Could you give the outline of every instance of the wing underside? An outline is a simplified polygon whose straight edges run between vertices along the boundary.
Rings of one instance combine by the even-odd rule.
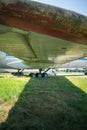
[[[34,32],[21,30],[13,27],[3,26],[5,25],[0,25],[0,50],[11,54],[19,58],[23,59],[26,63],[35,68],[42,67],[40,68],[51,66],[58,66],[69,61],[71,61],[77,59],[81,57],[83,57],[87,56],[87,46],[85,45],[72,42],[68,41],[58,38],[37,33]]]

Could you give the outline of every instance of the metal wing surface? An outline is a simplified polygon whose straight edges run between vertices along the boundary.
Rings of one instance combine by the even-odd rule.
[[[15,2],[9,3],[11,2],[5,3],[1,3],[0,8],[0,50],[13,55],[24,60],[26,63],[35,68],[40,68],[53,67],[58,66],[69,61],[70,61],[83,57],[87,56],[87,17],[76,13],[52,6],[29,1],[31,2]]]

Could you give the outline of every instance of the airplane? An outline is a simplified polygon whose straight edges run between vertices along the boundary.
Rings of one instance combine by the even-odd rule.
[[[25,69],[29,69],[29,66],[25,65],[23,61],[24,60],[22,60],[18,58],[8,54],[4,52],[0,51],[0,68],[1,72],[5,72],[5,69],[14,69],[19,71],[17,72],[12,72],[13,76],[14,75],[20,76],[23,75],[23,70]]]
[[[80,58],[76,60],[72,61],[69,62],[61,65],[61,68],[76,68],[79,69],[77,68],[82,69],[84,70],[84,75],[87,75],[87,57],[83,57],[85,58]]]
[[[55,67],[59,67],[61,64],[78,59],[78,58],[87,57],[87,16],[65,9],[47,4],[42,3],[31,0],[30,1],[26,0],[11,0],[4,1],[1,0],[0,7],[0,50],[15,56],[23,60],[30,66],[33,68],[39,68],[39,73],[37,74],[31,74],[31,78],[33,76],[39,77],[39,76],[43,77],[47,76],[47,71],[51,68]],[[44,69],[46,68],[48,69],[43,72],[42,70]]]

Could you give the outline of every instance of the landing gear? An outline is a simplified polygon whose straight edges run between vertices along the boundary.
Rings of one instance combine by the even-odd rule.
[[[84,75],[87,75],[87,72],[84,72]]]
[[[84,75],[87,75],[87,68],[84,68]]]
[[[33,78],[37,77],[36,76],[36,74],[34,73],[30,73],[29,76]]]
[[[43,73],[42,75],[43,79],[45,76],[45,78],[49,76],[48,75],[47,73]]]
[[[30,73],[29,76],[35,78],[35,77],[39,78],[37,77],[41,78],[40,77],[44,78],[45,76],[45,78],[48,77],[47,71],[50,69],[48,69],[44,71],[41,70],[43,69],[39,69],[39,72],[37,73]]]
[[[38,78],[42,77],[42,73],[36,73],[36,77],[40,77]]]
[[[40,77],[44,78],[45,76],[45,78],[49,76],[48,75],[47,73],[39,73],[33,74],[35,73],[30,73],[29,76],[33,78],[40,78]]]
[[[47,73],[38,73],[37,72],[36,77],[40,77],[44,78],[45,76],[45,78],[49,76],[48,75]]]
[[[18,70],[18,72],[12,72],[12,75],[17,76],[23,76],[23,69],[22,71]]]

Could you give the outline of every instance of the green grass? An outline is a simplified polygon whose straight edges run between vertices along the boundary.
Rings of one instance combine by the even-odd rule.
[[[87,80],[86,82],[87,78],[87,77],[86,77],[82,79],[82,77],[77,78],[79,77],[74,77],[72,78],[68,77],[69,80],[80,89],[86,93],[87,95]]]
[[[1,78],[0,81],[0,102],[3,103],[4,102],[13,100],[13,98],[18,97],[23,90],[25,85],[28,80],[29,79],[23,78],[25,79],[21,78],[23,79],[17,78],[18,79],[14,78]]]
[[[0,97],[1,103],[0,101],[0,113],[1,125],[0,130],[61,130],[86,130],[87,128],[87,77],[71,76],[65,76],[67,77],[62,76],[58,77],[41,78],[35,79],[37,78],[31,78],[33,79],[23,77],[21,78],[9,78],[11,77],[5,78],[0,78]],[[1,107],[1,106],[5,106],[3,107]],[[8,115],[8,116],[5,115],[9,114]],[[3,116],[4,114],[5,118]]]

